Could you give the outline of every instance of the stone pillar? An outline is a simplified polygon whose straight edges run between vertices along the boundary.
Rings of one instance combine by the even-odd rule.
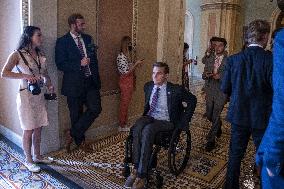
[[[212,36],[217,36],[226,38],[228,43],[227,50],[230,54],[237,52],[241,49],[242,45],[242,37],[243,15],[241,14],[242,4],[242,0],[203,0],[201,7],[201,13],[202,17],[201,26],[201,52],[205,52],[208,45],[208,42]]]
[[[169,80],[175,83],[181,82],[181,74],[183,55],[184,31],[184,25],[185,5],[185,1],[183,0],[169,1],[171,0],[159,0],[159,6],[158,29],[157,53],[157,60],[166,62],[170,67],[170,76]]]
[[[42,48],[45,55],[47,59],[47,63],[48,71],[55,89],[58,89],[58,77],[57,69],[55,65],[54,54],[54,48],[57,35],[57,0],[51,0],[47,3],[43,0],[35,0],[31,2],[31,19],[30,17],[31,24],[40,27],[43,35],[43,44]],[[43,127],[42,133],[42,137],[41,148],[42,153],[46,153],[60,149],[60,126],[58,120],[59,120],[58,113],[58,101],[47,101],[48,114],[49,124],[47,127]],[[59,89],[55,91],[59,94]]]

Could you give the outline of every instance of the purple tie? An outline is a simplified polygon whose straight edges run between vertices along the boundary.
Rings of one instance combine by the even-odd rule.
[[[150,107],[150,109],[147,115],[152,116],[152,113],[155,111],[157,104],[158,101],[160,88],[157,88],[155,92],[152,97],[152,101]]]
[[[81,36],[77,36],[78,47],[81,55],[81,58],[85,57],[85,55],[82,43],[80,37]],[[85,76],[88,77],[91,75],[91,71],[90,70],[89,65],[85,65],[87,66],[82,66],[81,68],[84,73]]]

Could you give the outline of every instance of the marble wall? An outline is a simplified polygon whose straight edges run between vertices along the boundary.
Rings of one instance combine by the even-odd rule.
[[[48,71],[52,81],[57,93],[58,93],[58,74],[54,59],[54,51],[55,43],[57,36],[57,0],[49,0],[47,5],[46,0],[36,0],[31,2],[31,25],[34,25],[40,27],[43,35],[43,42],[42,49],[47,59],[47,63]],[[49,123],[48,127],[44,127],[42,131],[42,138],[41,147],[42,153],[45,153],[51,151],[57,150],[60,146],[60,137],[58,117],[58,101],[47,101],[47,106]]]
[[[0,34],[0,67],[1,71],[10,53],[12,53],[17,47],[21,33],[21,18],[20,1],[1,1],[0,12],[0,21],[1,25]],[[18,91],[18,81],[5,79],[0,78],[0,89],[1,87],[0,94],[0,125],[2,125],[16,133],[16,134],[21,135],[22,131],[20,127],[19,122],[16,106],[16,95]]]

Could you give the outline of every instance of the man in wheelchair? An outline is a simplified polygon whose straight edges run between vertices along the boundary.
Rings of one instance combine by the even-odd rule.
[[[131,129],[131,133],[133,138],[132,161],[134,165],[134,168],[131,174],[127,179],[125,183],[125,188],[141,189],[145,186],[148,168],[151,155],[152,152],[156,134],[160,132],[170,132],[178,127],[182,128],[187,127],[193,115],[197,101],[196,97],[191,93],[185,90],[182,86],[167,82],[169,72],[169,68],[167,64],[162,62],[153,63],[153,70],[152,77],[153,81],[146,83],[144,87],[145,98],[144,115],[137,120]]]

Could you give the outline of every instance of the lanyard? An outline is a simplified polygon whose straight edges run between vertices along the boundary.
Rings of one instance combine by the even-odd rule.
[[[35,59],[29,51],[26,51],[32,58],[36,64],[38,68],[39,72],[40,75],[41,73],[41,66],[40,59],[38,54],[37,52],[37,57],[38,61]]]

